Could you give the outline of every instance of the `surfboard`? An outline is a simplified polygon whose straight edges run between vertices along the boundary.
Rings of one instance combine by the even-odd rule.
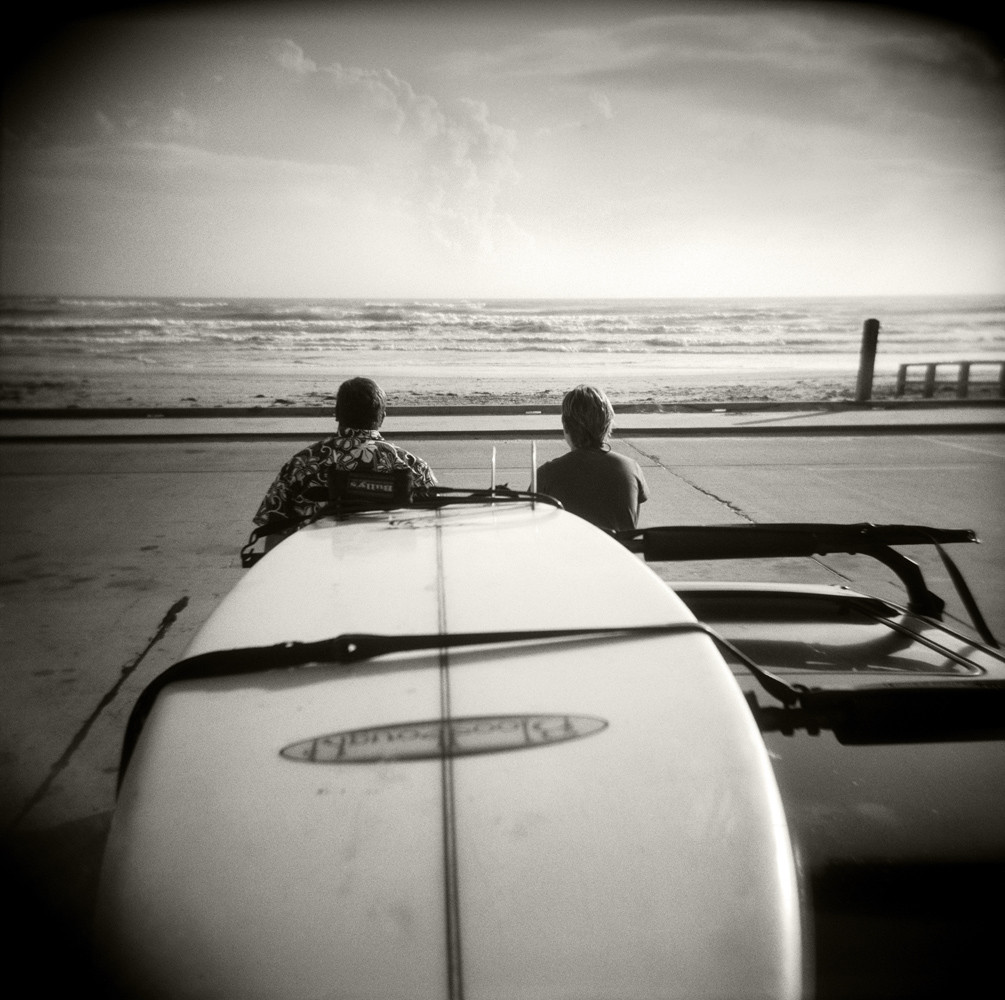
[[[636,555],[580,518],[545,504],[522,502],[384,512],[317,522],[290,536],[250,569],[198,633],[187,654],[318,641],[343,634],[439,635],[438,645],[348,664],[321,664],[178,681],[164,687],[153,704],[124,773],[102,869],[97,910],[98,939],[128,982],[148,997],[334,998],[793,997],[802,993],[802,947],[796,867],[778,791],[761,737],[739,689],[713,642],[704,634],[630,630],[694,621],[686,607]],[[451,646],[452,634],[587,629],[581,634]]]

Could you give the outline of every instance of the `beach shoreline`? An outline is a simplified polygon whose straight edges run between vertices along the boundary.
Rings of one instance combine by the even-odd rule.
[[[249,410],[272,412],[309,408],[318,409],[334,408],[337,387],[308,382],[297,385],[286,382],[277,388],[275,383],[257,385],[246,381],[190,379],[158,386],[158,392],[143,391],[143,386],[87,380],[76,383],[42,378],[20,381],[0,377],[0,408],[10,411],[58,410],[83,411],[102,409]],[[787,379],[771,379],[689,385],[653,381],[601,384],[615,407],[662,407],[746,403],[836,404],[856,401],[856,381],[811,376],[807,374]],[[418,386],[378,379],[387,393],[389,410],[419,408],[434,409],[509,406],[560,407],[564,393],[576,382],[521,388],[507,383],[479,381],[472,385]],[[896,397],[895,378],[874,379],[870,400],[923,399],[920,382],[910,385],[903,397]],[[1000,395],[997,381],[979,380],[970,383],[967,399],[990,399]],[[956,382],[943,377],[935,389],[934,400],[957,399]]]
[[[461,363],[458,359],[398,358],[392,361],[371,355],[347,359],[339,367],[279,361],[241,368],[221,366],[125,367],[118,365],[56,363],[39,366],[0,365],[0,406],[7,409],[178,408],[251,408],[269,410],[333,406],[339,383],[359,373],[374,378],[387,392],[389,407],[526,406],[559,406],[566,390],[579,383],[602,386],[614,405],[666,406],[720,402],[851,402],[857,397],[857,358],[792,359],[783,367],[760,365],[752,358],[695,358],[673,364],[599,357],[508,359],[505,365],[490,359]],[[872,383],[872,399],[894,399],[897,368],[889,363],[876,371]],[[969,397],[995,396],[1000,391],[996,369],[973,370]],[[935,398],[956,398],[955,369],[941,370]],[[906,398],[921,398],[921,372],[915,368]]]
[[[679,406],[691,404],[852,402],[858,394],[863,312],[885,317],[872,380],[872,398],[894,398],[899,366],[913,364],[908,396],[922,397],[922,364],[940,363],[938,398],[955,397],[956,364],[970,361],[974,397],[998,393],[1002,307],[998,301],[911,299],[869,304],[848,300],[599,302],[415,303],[302,302],[295,300],[190,302],[186,300],[31,301],[10,304],[0,326],[0,407],[53,409],[254,408],[271,410],[333,406],[339,384],[355,375],[372,377],[386,390],[389,407],[553,406],[575,385],[585,383],[603,388],[615,405]]]

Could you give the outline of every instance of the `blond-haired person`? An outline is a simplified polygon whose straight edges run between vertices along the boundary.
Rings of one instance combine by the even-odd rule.
[[[540,466],[537,472],[537,491],[557,498],[566,509],[604,530],[629,530],[637,527],[640,505],[648,499],[648,488],[638,462],[611,450],[610,438],[614,415],[613,407],[603,391],[593,386],[579,385],[564,396],[562,410],[562,423],[569,452]]]

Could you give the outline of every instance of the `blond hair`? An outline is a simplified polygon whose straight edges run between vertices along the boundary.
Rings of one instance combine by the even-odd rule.
[[[606,443],[611,431],[614,415],[613,407],[604,392],[598,388],[587,385],[579,385],[564,396],[562,407],[562,420],[563,426],[573,446],[577,448],[600,448]]]

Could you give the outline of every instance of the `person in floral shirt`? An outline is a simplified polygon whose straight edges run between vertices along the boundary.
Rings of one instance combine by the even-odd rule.
[[[328,473],[331,468],[383,472],[406,468],[410,471],[414,491],[420,493],[436,484],[436,479],[426,462],[384,439],[378,431],[386,414],[386,395],[372,379],[357,377],[343,383],[337,392],[335,412],[339,427],[335,435],[317,442],[294,455],[282,468],[263,499],[253,519],[256,525],[274,527],[280,530],[314,514],[328,502]]]

